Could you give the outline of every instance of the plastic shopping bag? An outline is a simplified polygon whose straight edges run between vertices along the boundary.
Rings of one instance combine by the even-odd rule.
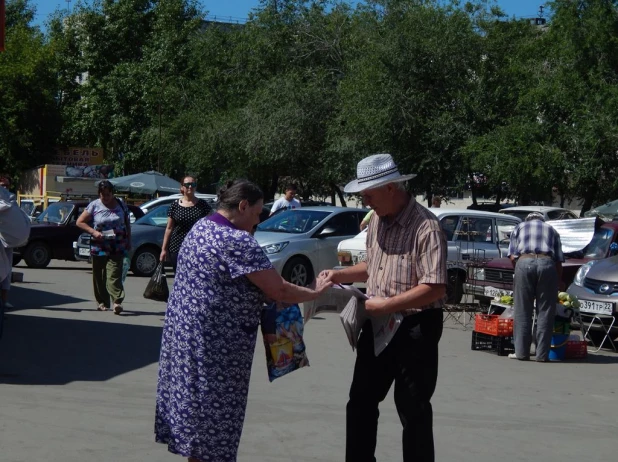
[[[303,320],[300,308],[297,304],[288,306],[273,303],[264,306],[261,318],[261,327],[265,348],[268,373],[270,382],[302,367],[309,366],[303,336]]]
[[[163,267],[163,262],[160,261],[145,289],[143,296],[147,299],[158,301],[167,302],[169,295],[169,291]]]
[[[124,257],[123,259],[122,278],[122,283],[124,284],[125,281],[128,274],[128,272],[130,268],[130,261],[128,257]]]

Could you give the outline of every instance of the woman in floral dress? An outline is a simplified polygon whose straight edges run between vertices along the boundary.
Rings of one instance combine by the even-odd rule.
[[[261,309],[266,298],[293,303],[314,300],[328,285],[319,280],[315,290],[293,285],[282,280],[251,233],[258,221],[263,204],[263,194],[257,186],[245,180],[228,183],[219,193],[219,210],[213,216],[199,220],[186,237],[178,255],[178,270],[168,304],[162,339],[156,407],[155,430],[156,441],[167,444],[170,452],[188,457],[190,462],[235,462],[244,420],[251,369]]]

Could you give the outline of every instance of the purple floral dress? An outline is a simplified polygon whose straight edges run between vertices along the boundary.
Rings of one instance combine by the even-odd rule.
[[[179,254],[177,275],[168,303],[162,338],[156,406],[155,431],[156,441],[167,444],[170,452],[202,461],[222,462],[235,461],[244,420],[252,362],[261,310],[264,299],[263,293],[244,276],[250,273],[270,269],[272,265],[253,236],[236,228],[221,215],[217,214],[197,222],[185,239]]]

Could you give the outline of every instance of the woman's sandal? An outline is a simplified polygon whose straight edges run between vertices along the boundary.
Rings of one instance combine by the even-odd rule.
[[[119,304],[115,304],[114,307],[113,312],[114,310],[114,314],[119,315],[123,312],[123,307]]]
[[[108,309],[102,302],[97,308],[98,311],[107,311]]]

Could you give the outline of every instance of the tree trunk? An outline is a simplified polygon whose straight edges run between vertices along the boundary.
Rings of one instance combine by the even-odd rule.
[[[478,205],[477,200],[477,194],[474,185],[471,185],[471,196],[473,205],[476,206]]]
[[[274,173],[272,174],[270,186],[267,192],[266,202],[274,199],[274,196],[277,191],[279,177],[278,174]]]
[[[591,209],[594,198],[595,193],[589,193],[584,196],[584,202],[582,206],[582,208],[580,212],[580,217],[583,217],[585,212],[589,211]]]
[[[342,205],[342,207],[347,207],[346,201],[342,191],[341,190],[336,184],[332,183],[331,184],[331,188],[332,187],[334,192],[333,195],[333,200],[334,198],[334,193],[336,193],[339,198]],[[334,199],[332,203],[335,203]]]

